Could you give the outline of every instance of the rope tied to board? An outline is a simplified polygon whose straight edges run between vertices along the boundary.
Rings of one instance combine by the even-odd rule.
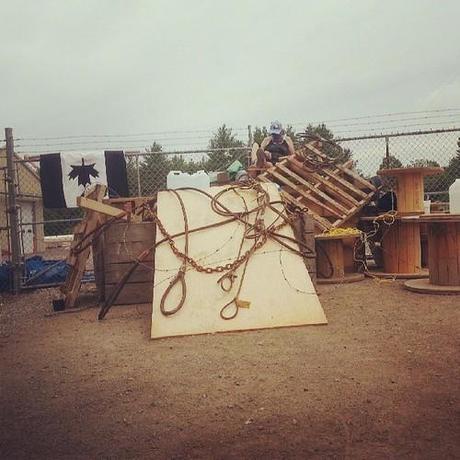
[[[184,305],[187,293],[187,288],[185,276],[188,264],[200,273],[210,274],[217,273],[224,273],[216,281],[224,292],[229,293],[234,289],[235,283],[238,279],[237,287],[234,295],[220,310],[221,319],[228,320],[236,317],[240,308],[249,308],[249,302],[240,298],[249,262],[254,253],[263,247],[270,238],[277,242],[285,248],[301,256],[313,250],[294,238],[278,232],[285,226],[289,224],[291,220],[282,201],[271,201],[268,193],[258,182],[249,182],[244,184],[233,185],[222,190],[214,196],[203,190],[192,188],[185,188],[168,191],[174,194],[179,203],[184,223],[184,250],[179,248],[175,239],[166,229],[162,221],[154,213],[154,219],[160,232],[176,257],[180,259],[182,263],[177,274],[170,282],[163,294],[160,303],[160,312],[166,316],[170,316],[178,312]],[[243,230],[237,253],[233,260],[223,265],[205,266],[189,255],[189,236],[191,231],[189,227],[188,216],[180,191],[191,191],[202,194],[210,200],[211,209],[220,216],[225,218],[224,223],[237,222],[243,225]],[[244,210],[240,211],[233,211],[223,203],[223,197],[229,193],[233,193],[241,197]],[[181,287],[181,292],[176,305],[172,308],[166,308],[167,300],[173,289],[178,283]],[[254,191],[256,206],[249,209],[245,200],[241,195],[240,191]],[[267,210],[273,211],[275,218],[267,227],[265,221],[265,215]],[[222,225],[220,221],[199,228],[202,230],[211,229]],[[249,241],[250,247],[244,251],[245,246]],[[241,275],[236,273],[242,267]],[[275,206],[282,204],[281,210]],[[299,250],[299,245],[303,251]]]

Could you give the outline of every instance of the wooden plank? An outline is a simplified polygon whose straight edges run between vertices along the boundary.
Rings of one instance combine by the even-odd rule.
[[[293,229],[296,239],[308,247],[312,252],[305,250],[301,245],[299,248],[303,255],[304,262],[311,278],[314,284],[316,280],[316,258],[314,234],[314,221],[310,216],[303,214],[294,219],[291,225]]]
[[[129,283],[124,286],[120,292],[114,304],[117,305],[123,305],[136,304],[151,303],[153,299],[153,292],[152,281],[144,283]],[[111,294],[115,288],[116,284],[106,284],[105,289],[106,295],[107,299]]]
[[[303,209],[307,209],[307,214],[313,218],[320,229],[322,231],[332,228],[331,223],[326,219],[318,215],[312,211],[301,202],[288,193],[285,189],[280,192],[281,197],[293,205],[299,208]],[[271,181],[266,180],[269,182]]]
[[[448,223],[444,224],[446,228],[447,249],[448,253],[448,281],[449,285],[455,285],[460,286],[460,268],[459,259],[460,249],[460,245],[457,245],[457,238],[456,223]]]
[[[266,172],[263,173],[258,176],[257,175],[257,180],[261,181],[265,183],[270,183],[274,182],[272,181],[266,177]]]
[[[400,175],[413,174],[413,173],[418,174],[425,176],[442,174],[444,172],[444,168],[440,167],[403,167],[399,168],[392,168],[379,170],[376,174],[381,175],[391,176],[395,177]]]
[[[124,241],[131,242],[142,241],[154,243],[155,239],[155,231],[156,227],[153,222],[134,223],[119,222],[121,223],[114,223],[107,228],[105,232],[105,238],[106,244],[109,244]]]
[[[162,244],[157,247],[155,257],[155,266],[169,269],[156,271],[152,317],[151,338],[208,333],[313,324],[325,324],[327,320],[301,256],[286,250],[276,241],[271,238],[250,258],[245,270],[241,266],[236,272],[237,278],[230,292],[225,292],[218,282],[223,273],[202,273],[192,269],[186,272],[185,279],[187,290],[183,305],[177,313],[165,317],[160,309],[161,298],[167,294],[164,304],[167,310],[172,310],[182,298],[182,291],[179,285],[168,291],[169,281],[181,267],[181,262],[173,252],[169,244]],[[238,253],[243,229],[240,222],[231,223],[190,234],[190,255],[195,258],[206,257],[206,265],[213,266],[220,264],[226,259],[233,260]],[[222,221],[226,218],[209,211],[209,202],[191,191],[179,191],[189,219],[190,229]],[[183,229],[180,204],[174,195],[167,191],[158,192],[158,216],[171,234],[179,232]],[[253,203],[256,197],[253,189],[239,189],[238,194],[228,193],[221,197],[222,202],[236,213],[244,210],[243,198],[246,203]],[[219,313],[228,302],[231,306],[225,313],[229,316],[234,312],[231,307],[237,292],[240,307],[235,318],[224,320]],[[281,200],[276,184],[262,184],[272,201]],[[263,216],[265,227],[269,227],[279,216],[270,209],[266,209]],[[285,226],[279,232],[293,238],[291,226]],[[225,187],[211,187],[208,191],[215,195]],[[253,244],[247,240],[244,244],[245,250]],[[158,232],[157,241],[162,238]],[[238,284],[242,281],[241,290]]]
[[[444,224],[439,224],[434,224],[435,229],[438,252],[439,280],[437,284],[442,285],[449,285],[449,273],[448,268],[449,258],[447,240],[446,236],[447,232]]]
[[[105,249],[104,257],[107,264],[115,263],[133,262],[145,249],[152,247],[154,243],[147,242],[143,241],[136,241],[127,243],[123,242],[119,242],[108,244],[106,244]],[[147,257],[146,261],[153,261],[153,255],[151,254]]]
[[[429,249],[428,254],[428,258],[429,278],[431,283],[435,285],[439,284],[439,279],[438,248],[436,234],[435,224],[432,223],[428,225],[428,245]]]
[[[303,238],[305,245],[313,251],[310,255],[304,258],[308,271],[314,284],[316,281],[317,273],[316,266],[316,255],[314,233],[314,225],[315,223],[312,217],[308,215],[304,215],[300,217],[303,221],[303,229],[304,233]]]
[[[343,218],[344,216],[335,210],[326,205],[314,197],[308,194],[302,189],[294,184],[294,183],[284,176],[280,174],[274,170],[270,170],[270,174],[285,184],[297,190],[300,195],[308,201],[311,201],[325,209],[331,214],[339,218]]]
[[[88,198],[84,196],[79,196],[81,197],[77,197],[77,205],[82,208],[93,211],[112,217],[120,217],[126,215],[126,211],[121,210],[118,208],[96,201]]]
[[[352,192],[358,195],[363,198],[369,198],[369,194],[354,186],[354,184],[339,176],[326,168],[322,170],[322,172],[330,177]]]
[[[86,263],[91,250],[91,244],[88,244],[87,247],[77,254],[73,254],[72,250],[77,246],[84,236],[94,231],[100,223],[98,214],[93,211],[87,210],[84,220],[85,224],[78,227],[78,233],[74,235],[74,240],[72,243],[69,255],[66,262],[71,266],[65,283],[61,288],[61,292],[65,293],[65,308],[70,308],[75,305],[81,285],[81,281],[86,268]],[[101,201],[105,194],[107,187],[101,184],[98,184],[88,192],[86,196],[97,201]],[[87,243],[92,243],[90,238]]]
[[[106,284],[116,284],[126,273],[132,266],[132,263],[128,262],[129,263],[114,263],[105,265],[104,279]],[[134,272],[129,279],[129,283],[135,283],[153,281],[153,261],[148,262],[144,262],[138,266]]]
[[[94,267],[95,282],[99,297],[99,301],[104,301],[104,286],[105,282],[104,277],[104,254],[103,250],[104,246],[104,236],[100,235],[97,239],[92,241],[93,268]]]
[[[143,222],[143,212],[140,212],[140,206],[145,203],[150,202],[150,206],[154,208],[156,199],[155,197],[132,197],[128,198],[112,198],[104,199],[103,202],[116,208],[125,210],[130,212],[129,217],[130,222],[138,223]]]
[[[346,214],[349,210],[341,204],[336,201],[324,192],[318,188],[316,188],[302,177],[282,164],[277,165],[278,169],[281,169],[284,173],[289,175],[295,179],[314,193],[318,195],[322,198],[327,201],[341,211]]]
[[[312,178],[330,188],[336,193],[353,205],[357,205],[360,203],[355,198],[348,193],[333,184],[328,180],[317,173],[312,173],[304,170],[302,164],[292,156],[287,158],[291,168],[305,179]],[[367,198],[368,196],[366,193],[357,188],[352,184],[344,179],[330,172],[327,168],[322,168],[321,172],[331,177],[342,185],[361,197]]]
[[[336,164],[334,166],[341,171],[351,177],[356,181],[360,183],[364,188],[374,191],[376,191],[375,186],[371,183],[363,178],[353,170],[343,166],[344,165]],[[310,144],[306,144],[306,148],[322,158],[329,158],[315,147]]]
[[[154,197],[141,197],[135,196],[137,197],[128,197],[108,198],[103,200],[103,203],[110,204],[108,205],[115,204],[124,204],[128,202],[142,203],[145,202],[151,201],[156,198]]]

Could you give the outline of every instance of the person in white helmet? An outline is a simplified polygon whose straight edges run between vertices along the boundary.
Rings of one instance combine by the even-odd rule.
[[[295,153],[293,142],[290,137],[286,135],[284,129],[279,121],[273,121],[270,125],[269,133],[270,135],[264,138],[260,146],[255,142],[253,146],[252,157],[254,165],[249,168],[250,175],[255,178],[259,173],[275,164],[282,158]]]

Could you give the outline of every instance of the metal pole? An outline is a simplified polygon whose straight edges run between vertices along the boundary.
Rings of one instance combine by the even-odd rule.
[[[247,163],[247,167],[251,165],[251,150],[253,142],[252,132],[252,128],[251,125],[248,125],[248,145],[249,151],[246,158]]]
[[[136,165],[137,183],[138,192],[137,196],[140,197],[142,196],[141,185],[140,173],[139,164],[139,155],[136,155]]]
[[[18,208],[16,194],[14,163],[14,144],[12,128],[5,128],[7,171],[8,195],[8,210],[10,226],[11,249],[12,257],[13,281],[13,293],[18,294],[21,287],[21,253],[19,237],[20,232],[19,231]]]
[[[390,160],[389,143],[389,136],[385,137],[385,154],[386,168],[390,168]]]

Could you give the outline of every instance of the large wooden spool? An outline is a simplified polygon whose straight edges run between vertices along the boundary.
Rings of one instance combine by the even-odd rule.
[[[405,285],[407,289],[417,292],[435,293],[442,294],[451,294],[460,293],[460,215],[451,215],[445,214],[440,216],[433,215],[420,217],[420,221],[428,223],[428,236],[429,280],[424,280],[424,283],[407,282]]]
[[[422,268],[421,256],[420,226],[418,223],[404,222],[400,219],[396,219],[393,224],[389,226],[383,237],[382,246],[383,250],[384,270],[387,273],[404,274],[415,274],[420,272]]]
[[[349,283],[364,279],[364,274],[355,272],[355,264],[353,255],[355,242],[358,237],[357,235],[338,235],[334,236],[322,235],[316,235],[317,271],[317,280],[318,284]]]
[[[382,176],[388,176],[396,178],[397,183],[396,187],[397,205],[398,214],[424,214],[424,177],[427,176],[441,174],[445,169],[438,167],[417,167],[415,168],[398,168],[384,169],[377,172]]]

